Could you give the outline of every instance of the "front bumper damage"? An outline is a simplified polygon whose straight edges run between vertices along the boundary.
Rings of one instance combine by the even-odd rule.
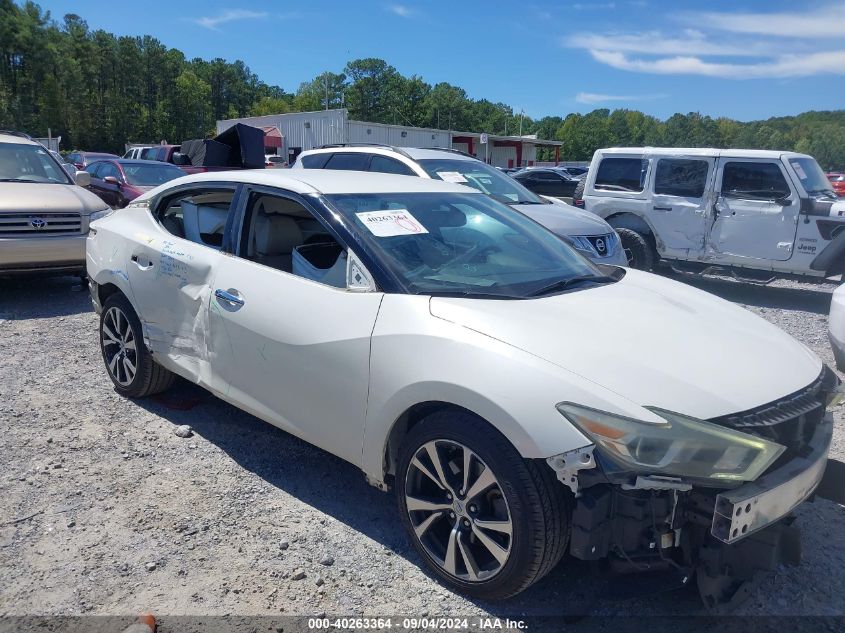
[[[734,543],[755,532],[770,525],[787,515],[798,505],[809,497],[819,484],[824,473],[832,437],[832,415],[828,413],[816,428],[807,446],[805,456],[797,456],[784,465],[743,486],[717,495],[710,534],[724,543]]]
[[[562,482],[575,493],[570,540],[570,554],[582,560],[607,560],[615,571],[625,572],[665,570],[675,575],[679,587],[695,578],[702,598],[709,607],[737,601],[746,596],[761,571],[774,569],[780,564],[798,564],[800,560],[800,538],[791,513],[800,504],[812,496],[824,473],[833,430],[832,415],[818,412],[818,417],[807,430],[807,442],[757,480],[729,490],[708,488],[675,478],[655,476],[622,477],[611,474],[603,466],[601,455],[591,446],[548,460]]]

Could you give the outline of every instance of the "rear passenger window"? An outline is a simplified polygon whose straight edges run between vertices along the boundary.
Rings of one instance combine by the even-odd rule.
[[[363,153],[337,153],[331,155],[324,167],[325,169],[342,170],[366,171],[371,155]]]
[[[369,170],[369,171],[374,172],[414,176],[415,174],[406,165],[394,159],[379,155],[373,155]]]
[[[748,199],[773,200],[791,195],[790,189],[778,165],[770,162],[729,162],[724,164],[721,193],[732,197]]]
[[[226,225],[234,193],[234,189],[204,189],[185,191],[163,201],[156,214],[162,227],[175,236],[218,249],[222,248]]]
[[[313,169],[322,169],[326,162],[330,154],[313,154],[299,157],[299,160],[304,168]]]
[[[709,162],[701,160],[675,159],[660,159],[656,166],[654,192],[658,194],[686,197],[699,198],[703,196],[707,178]]]
[[[649,162],[640,158],[617,158],[607,157],[602,159],[598,168],[594,185],[594,189],[612,191],[642,192]]]

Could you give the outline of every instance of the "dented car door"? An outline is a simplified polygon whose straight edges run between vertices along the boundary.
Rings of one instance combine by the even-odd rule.
[[[761,260],[784,261],[792,258],[800,206],[800,199],[793,189],[780,161],[727,157],[719,158],[716,182],[716,200],[713,206],[713,222],[708,241],[706,259],[728,263],[740,263],[744,260]]]
[[[206,334],[208,326],[207,315],[214,271],[222,255],[218,246],[202,242],[199,230],[191,228],[193,217],[189,211],[198,207],[184,198],[171,204],[171,209],[184,207],[187,217],[175,215],[182,225],[169,215],[161,222],[164,212],[162,207],[170,204],[168,200],[161,201],[152,212],[154,217],[150,233],[137,233],[128,237],[126,266],[130,284],[144,329],[149,348],[161,364],[203,386],[216,390],[219,386],[213,376],[210,363],[213,352],[209,347]],[[222,215],[228,213],[229,209],[220,204],[217,211]],[[221,190],[221,195],[233,196],[233,190]],[[215,241],[208,237],[212,233],[203,233],[209,241]],[[185,238],[186,234],[194,237],[195,241]]]

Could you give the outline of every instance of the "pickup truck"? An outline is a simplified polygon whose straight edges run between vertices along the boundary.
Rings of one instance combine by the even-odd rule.
[[[223,171],[235,169],[260,169],[265,167],[264,146],[264,130],[239,123],[225,130],[212,139],[196,139],[184,141],[180,144],[163,144],[150,151],[146,158],[176,165],[188,174],[216,171]]]

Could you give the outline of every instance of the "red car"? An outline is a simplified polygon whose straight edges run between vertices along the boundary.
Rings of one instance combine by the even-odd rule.
[[[108,159],[115,159],[120,158],[116,155],[102,152],[92,152],[74,151],[67,155],[67,160],[75,166],[79,170],[84,170],[91,164],[97,161]]]
[[[185,175],[184,171],[173,165],[145,160],[114,159],[116,160],[102,160],[89,164],[84,170],[91,174],[91,184],[87,187],[113,208],[121,208],[146,191],[166,182]]]
[[[845,173],[839,172],[834,172],[826,174],[830,182],[835,193],[840,197],[845,197]]]

